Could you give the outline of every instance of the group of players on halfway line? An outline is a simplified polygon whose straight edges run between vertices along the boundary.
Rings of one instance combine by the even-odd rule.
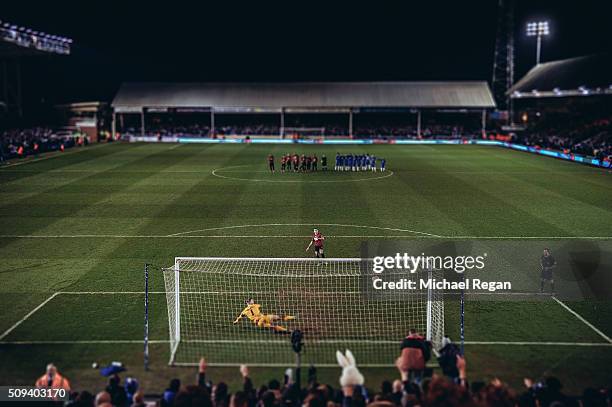
[[[377,159],[375,155],[365,154],[356,155],[352,154],[343,155],[336,153],[334,171],[377,171],[377,160],[380,164],[380,171],[386,171],[386,158],[381,158]],[[281,173],[290,172],[309,172],[318,171],[319,159],[316,155],[307,155],[303,154],[300,156],[294,153],[281,156]],[[275,173],[275,158],[271,153],[268,157],[268,162],[271,173]],[[323,154],[320,160],[322,171],[328,171],[327,157]]]
[[[244,317],[251,321],[257,328],[271,329],[278,333],[291,333],[291,331],[285,327],[277,324],[280,321],[287,321],[294,320],[296,316],[286,315],[281,317],[281,316],[274,314],[264,314],[261,310],[261,304],[256,304],[253,298],[246,299],[246,305],[242,312],[238,316],[233,323],[236,324]],[[321,234],[319,230],[315,228],[313,231],[311,239],[306,249],[307,253],[313,244],[316,258],[325,258],[323,244],[325,237]]]

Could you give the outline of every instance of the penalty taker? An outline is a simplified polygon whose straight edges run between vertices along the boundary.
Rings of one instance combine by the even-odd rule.
[[[379,277],[372,280],[374,289],[379,290],[426,290],[431,289],[438,290],[453,291],[466,290],[494,292],[499,291],[508,291],[512,289],[512,284],[508,281],[503,282],[497,281],[485,281],[478,279],[466,279],[463,281],[450,281],[446,279],[439,280],[435,279],[423,279],[413,280],[404,278],[394,281],[385,281]]]

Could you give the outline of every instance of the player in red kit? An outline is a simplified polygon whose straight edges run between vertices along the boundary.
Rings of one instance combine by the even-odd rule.
[[[323,246],[323,241],[324,243],[325,237],[319,232],[318,228],[313,230],[312,238],[307,248],[306,249],[306,253],[314,243],[314,248],[316,257],[319,258],[325,258]]]

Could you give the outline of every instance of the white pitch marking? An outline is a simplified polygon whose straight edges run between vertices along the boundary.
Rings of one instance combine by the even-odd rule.
[[[81,344],[140,344],[144,343],[144,340],[44,340],[38,341],[34,340],[32,341],[0,341],[0,344],[9,345],[58,345]],[[169,343],[169,340],[148,340],[148,344]]]
[[[198,232],[244,228],[279,226],[313,226],[313,223],[270,223],[266,224],[260,224],[240,225],[219,227],[207,228],[171,234],[167,236],[176,236],[185,235]],[[444,237],[436,234],[406,229],[384,227],[361,225],[326,223],[320,223],[316,225],[319,226],[346,227],[381,230],[385,230],[399,232],[406,232],[435,237]]]
[[[55,294],[62,295],[116,295],[120,294],[131,295],[143,295],[146,293],[143,291],[59,291]],[[166,291],[149,291],[149,294],[166,294]]]
[[[40,304],[32,310],[21,319],[14,324],[0,335],[0,341],[10,334],[14,330],[45,305],[59,294],[59,291],[50,296]]]
[[[531,342],[527,341],[523,342],[519,341],[467,341],[463,343],[466,345],[497,345],[524,346],[563,346],[604,347],[612,347],[612,344],[608,343],[574,342],[539,342],[535,341]]]
[[[207,238],[291,238],[308,239],[312,236],[306,235],[91,235],[86,235],[0,235],[0,238],[46,239],[77,238],[147,238],[151,239],[160,238]],[[362,238],[366,239],[375,238],[437,238],[437,236],[394,235],[327,235],[327,237],[334,238]]]
[[[480,346],[484,345],[493,346],[526,346],[581,347],[612,347],[612,344],[606,343],[576,342],[540,342],[518,341],[467,341],[463,344],[470,346]],[[0,345],[60,345],[83,344],[141,344],[145,341],[141,339],[131,340],[111,340],[62,340],[0,341]],[[381,340],[364,340],[354,341],[330,340],[328,341],[318,341],[318,343],[353,343],[394,344],[398,341]],[[244,340],[193,340],[189,341],[181,341],[190,343],[229,344],[245,343]],[[151,344],[166,344],[171,342],[168,340],[151,340],[147,341]],[[248,341],[248,343],[286,343],[283,341],[274,341],[267,340],[263,341]]]
[[[367,181],[383,179],[394,175],[393,171],[389,170],[387,174],[380,176],[355,179],[333,180],[274,180],[243,178],[233,177],[221,175],[216,172],[231,168],[246,167],[250,165],[238,165],[240,166],[235,166],[212,169],[211,173],[213,176],[225,179],[244,181],[255,182],[282,183],[328,183],[351,182]]]
[[[8,235],[0,235],[0,238],[42,239],[61,239],[84,238],[119,238],[123,239],[132,238],[155,239],[174,238],[220,238],[292,238],[307,239],[311,237],[307,235],[183,235],[179,234],[167,235],[121,235],[103,234],[99,235],[91,234],[65,235]],[[381,238],[390,238],[449,239],[460,239],[507,240],[518,240],[522,239],[537,240],[548,240],[552,239],[567,240],[612,240],[612,236],[455,236],[433,235],[326,235],[331,238],[362,238],[366,239]]]
[[[488,240],[501,239],[499,240],[510,239],[514,240],[517,239],[529,239],[533,240],[546,239],[575,239],[594,240],[599,239],[608,240],[612,239],[612,236],[464,236],[458,235],[460,236],[440,236],[441,238],[450,239],[481,239]]]
[[[606,335],[592,324],[575,311],[560,300],[554,296],[551,297],[561,306],[590,328],[610,344],[612,344],[612,339]]]
[[[60,291],[55,294],[68,295],[144,295],[145,291],[127,291],[123,292],[119,291],[74,291],[70,292]],[[248,294],[252,294],[257,295],[270,293],[265,291],[260,292],[258,291],[182,291],[181,294],[216,295],[241,294],[239,295]],[[361,291],[343,291],[335,292],[322,292],[318,295],[350,295],[361,294]],[[291,275],[279,274],[270,274],[270,276],[279,276],[291,278]],[[166,294],[166,291],[152,291],[148,294]],[[338,274],[338,276],[355,276],[355,274]]]
[[[150,174],[150,171],[142,170],[115,170],[111,168],[107,170],[69,169],[30,170],[24,169],[6,169],[5,172],[24,173],[95,173],[103,171],[109,173],[114,172],[124,174],[134,173],[135,174],[145,173]],[[536,174],[542,174],[542,172],[529,172],[485,171],[453,171],[453,174],[500,174],[504,175],[521,174],[531,175]],[[202,174],[202,170],[159,170],[159,174],[173,173],[188,174]],[[421,174],[445,174],[448,172],[440,171],[430,171],[408,170],[403,170],[404,173]],[[227,173],[267,173],[270,171],[248,171],[223,171]],[[34,161],[29,161],[10,164],[0,168],[7,168],[12,165],[23,164]],[[570,175],[575,174],[572,172],[554,172],[563,175]],[[588,175],[607,175],[607,172],[599,173],[588,173]],[[210,166],[202,166],[204,169]],[[545,172],[545,174],[550,174],[550,172]],[[71,153],[70,152],[63,155]]]
[[[72,344],[132,344],[143,343],[143,340],[69,340],[47,341],[2,341],[10,333],[58,295],[115,295],[119,294],[134,295],[143,295],[145,291],[58,291],[53,294],[26,315],[3,333],[0,337],[0,344],[11,345],[27,345]],[[608,342],[601,343],[581,342],[526,341],[467,341],[463,343],[466,345],[491,345],[514,346],[548,346],[603,347],[612,347],[612,340],[602,332],[557,298],[553,296],[552,298],[564,308],[592,329]],[[396,341],[380,340],[363,340],[353,341],[331,340],[324,340],[320,343],[344,343],[348,342],[355,343],[396,343]],[[241,343],[245,341],[241,340],[192,340],[187,342],[200,343]],[[185,294],[218,294],[222,292],[187,292]],[[149,340],[149,343],[169,343],[169,340]],[[163,291],[153,291],[148,294],[167,294]],[[231,294],[224,291],[222,294]],[[528,293],[516,293],[519,294],[530,294]],[[266,339],[265,343],[271,342]],[[234,292],[241,294],[244,292]]]
[[[191,235],[192,233],[233,229],[276,226],[312,226],[312,224],[298,223],[268,223],[266,224],[254,224],[214,227],[195,230],[165,235],[131,235],[97,234],[53,235],[28,235],[10,234],[0,235],[0,238],[30,238],[34,239],[39,238],[149,238],[261,238],[308,238],[311,236],[305,235]],[[416,235],[327,235],[333,238],[429,238],[456,239],[512,240],[523,239],[538,240],[561,239],[612,240],[612,236],[497,236],[441,235],[408,229],[395,228],[361,225],[323,223],[317,225],[326,226],[347,227],[412,233]]]

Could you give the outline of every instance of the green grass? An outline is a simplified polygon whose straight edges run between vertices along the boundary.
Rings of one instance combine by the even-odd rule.
[[[327,240],[326,251],[332,257],[359,257],[361,242],[372,236],[420,236],[419,232],[444,236],[524,237],[612,236],[612,183],[608,172],[584,166],[493,147],[461,146],[302,146],[115,144],[0,169],[0,335],[56,291],[143,291],[143,263],[168,266],[175,256],[303,257],[312,224],[362,225],[405,230],[370,229],[347,226],[320,226],[327,236],[343,236]],[[173,375],[192,381],[192,369],[167,368],[168,344],[152,344],[153,373],[142,372],[142,344],[125,342],[104,344],[71,343],[53,344],[0,344],[0,384],[31,384],[51,360],[78,386],[99,390],[103,383],[90,363],[123,360],[145,384],[160,390]],[[142,295],[63,295],[56,296],[3,339],[10,342],[107,340],[136,341],[142,339]],[[570,390],[611,382],[612,347],[545,346],[537,345],[467,345],[470,378],[486,378],[498,375],[518,387],[523,376],[558,375]],[[602,343],[602,337],[552,301],[468,302],[466,309],[466,341],[580,342]],[[277,157],[288,151],[326,153],[332,166],[335,152],[369,152],[388,159],[388,177],[374,180],[383,174],[267,174],[265,157],[271,150]],[[612,335],[612,302],[572,301],[567,304],[607,335]],[[151,306],[151,340],[167,340],[167,316],[164,295],[153,295]],[[446,305],[446,331],[457,338],[458,306],[452,301]],[[382,378],[396,378],[393,369],[365,369],[368,385],[376,387]],[[238,385],[235,368],[211,368],[212,378]],[[262,368],[253,370],[257,384],[282,375],[282,369]],[[321,369],[321,378],[335,384],[340,369]],[[163,291],[162,273],[152,272],[152,290]],[[209,230],[201,229],[264,224],[279,225]],[[172,237],[168,235],[196,230],[203,231]],[[529,276],[521,279],[526,288],[532,281]]]

